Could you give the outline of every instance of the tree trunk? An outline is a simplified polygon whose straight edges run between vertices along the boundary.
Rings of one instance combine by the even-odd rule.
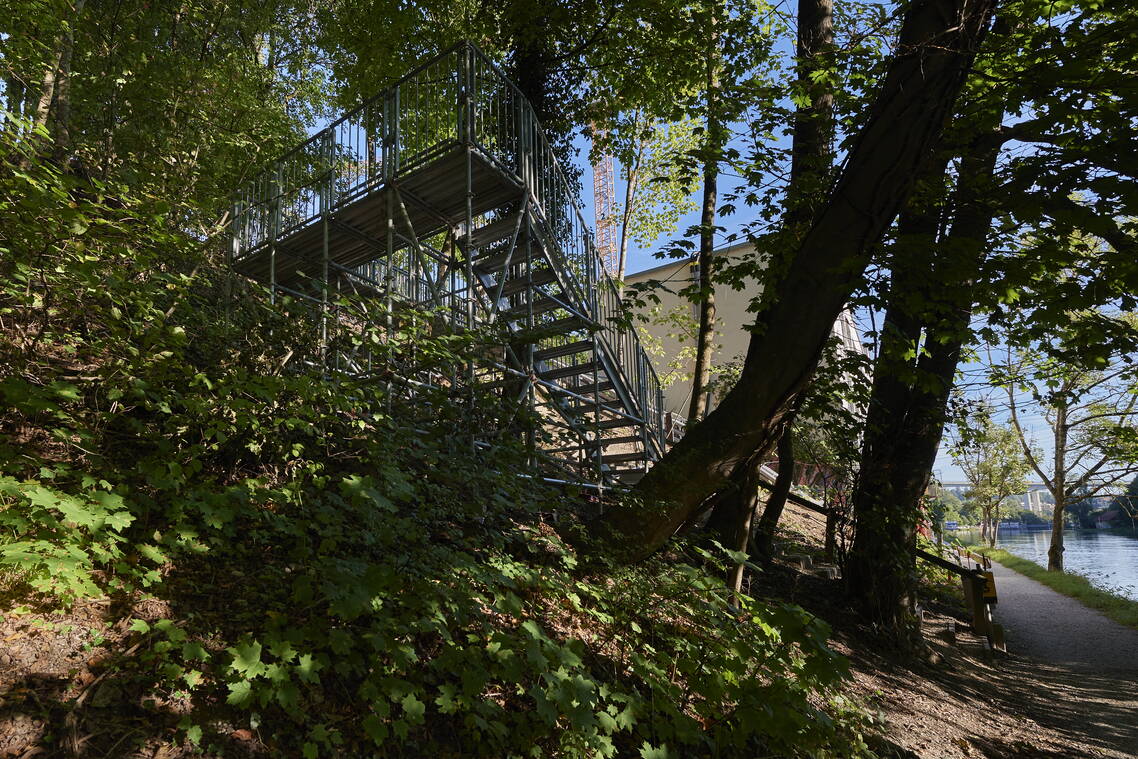
[[[627,252],[630,226],[639,178],[639,170],[643,157],[645,142],[641,139],[633,163],[627,169],[627,177],[625,193],[625,201],[623,210],[616,277],[618,282],[623,282],[627,260]]]
[[[78,26],[82,15],[86,0],[76,0],[73,17],[65,33],[59,58],[59,66],[55,86],[55,99],[54,152],[60,157],[71,148],[71,123],[70,84],[71,65],[74,49],[74,31]]]
[[[1064,536],[1064,517],[1062,505],[1057,502],[1052,516],[1052,534],[1048,554],[1048,570],[1062,572],[1063,568]]]
[[[710,42],[708,49],[706,84],[706,132],[703,162],[703,191],[700,230],[700,246],[697,261],[699,308],[698,328],[691,394],[687,422],[689,430],[704,417],[707,411],[706,388],[709,382],[714,346],[716,310],[714,286],[714,238],[717,202],[717,182],[721,152],[724,146],[723,128],[719,121],[717,100],[719,51],[714,13],[710,20]]]
[[[962,159],[953,200],[954,220],[944,245],[940,245],[932,268],[906,246],[892,259],[894,267],[890,303],[870,402],[860,474],[854,498],[856,521],[855,541],[847,565],[847,587],[854,602],[869,619],[903,637],[907,637],[906,609],[915,591],[915,544],[921,497],[926,491],[947,416],[947,405],[963,346],[969,338],[975,285],[986,250],[986,239],[994,215],[988,200],[999,147]],[[933,250],[939,215],[935,210],[903,219],[902,231],[917,234],[907,240]],[[984,127],[998,128],[1002,110],[994,109]],[[908,357],[915,352],[919,357],[914,367]],[[924,327],[923,351],[917,345]],[[947,163],[937,165],[942,175]]]
[[[913,501],[919,497],[922,484],[913,480],[913,469],[903,460],[912,453],[905,433],[912,433],[917,422],[906,413],[913,401],[913,367],[905,358],[918,348],[921,326],[911,301],[927,288],[925,261],[906,262],[903,257],[894,257],[890,296],[881,335],[881,344],[870,395],[859,474],[853,492],[853,509],[856,521],[854,543],[846,562],[847,589],[864,616],[890,629],[899,631],[908,599],[913,591],[914,560],[910,549],[915,539],[916,517]],[[935,239],[936,214],[903,216],[898,236],[903,243],[931,222],[933,235],[919,234],[919,238]]]
[[[511,78],[532,108],[539,123],[546,127],[550,125],[550,65],[546,27],[540,5],[531,6],[512,1],[509,5],[509,13],[512,20],[513,40],[511,54]]]
[[[788,425],[777,443],[778,463],[777,477],[755,532],[754,544],[757,557],[762,564],[769,564],[773,558],[773,546],[775,531],[784,509],[792,485],[795,465],[793,438],[793,425]],[[754,467],[757,472],[759,467]]]
[[[770,272],[784,271],[810,223],[818,211],[818,203],[829,175],[832,162],[831,142],[833,130],[833,94],[822,78],[815,77],[815,73],[826,68],[828,54],[833,43],[832,0],[800,0],[798,5],[797,70],[798,85],[810,95],[810,104],[796,108],[793,125],[791,156],[791,170],[787,190],[786,208],[779,240],[771,254]],[[723,515],[713,514],[712,524],[725,524],[732,517],[745,515],[748,519],[757,507],[757,492],[738,487],[720,500],[716,507]],[[769,535],[765,557],[769,562],[771,541],[785,502],[772,509],[770,498],[759,526]],[[757,482],[764,455],[754,456],[748,476]],[[786,420],[783,437],[789,435],[794,421],[793,414]],[[774,523],[766,516],[769,511]]]
[[[833,45],[833,0],[799,0],[796,52],[797,83],[809,96],[810,104],[797,108],[794,115],[791,152],[791,169],[787,192],[787,208],[784,223],[795,242],[799,241],[819,210],[819,204],[824,195],[832,163],[833,115],[833,93],[825,79],[815,76],[833,63],[828,59]]]
[[[5,80],[5,94],[6,108],[12,116],[19,118],[23,118],[24,103],[26,94],[24,85],[17,77],[11,76]],[[11,127],[11,123],[5,126]]]
[[[44,76],[41,82],[40,93],[36,106],[33,126],[39,128],[46,128],[51,114],[56,87],[56,81],[59,59],[58,54],[53,56],[45,70]]]
[[[714,412],[692,430],[639,482],[633,493],[642,505],[610,509],[605,522],[623,558],[643,557],[659,548],[735,471],[765,454],[775,441],[785,418],[815,369],[834,323],[860,278],[868,260],[912,188],[912,179],[937,143],[946,117],[952,108],[989,23],[994,1],[924,0],[908,7],[897,48],[868,118],[825,205],[805,237],[780,283],[779,296],[757,319],[740,380]]]
[[[824,555],[827,563],[834,563],[837,553],[837,536],[839,520],[838,510],[836,504],[831,504],[828,510],[825,526]]]
[[[1067,406],[1059,405],[1056,410],[1054,463],[1052,483],[1052,493],[1055,503],[1052,520],[1052,532],[1048,555],[1048,571],[1063,572],[1064,534],[1064,513],[1068,498],[1066,476],[1067,418]]]
[[[757,494],[760,486],[759,475],[759,468],[751,468],[741,484],[745,494],[749,494],[749,498],[733,499],[736,503],[743,504],[747,511],[734,520],[735,531],[732,537],[733,541],[729,546],[734,550],[744,553],[748,551],[752,530],[752,522],[757,506]],[[728,579],[728,583],[736,595],[741,594],[745,565],[741,562],[737,562],[732,566]]]

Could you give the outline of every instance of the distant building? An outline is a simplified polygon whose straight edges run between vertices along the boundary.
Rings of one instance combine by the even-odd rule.
[[[646,347],[656,370],[665,386],[665,410],[680,419],[686,419],[691,400],[691,377],[694,371],[694,336],[681,334],[682,326],[669,321],[668,315],[686,317],[698,325],[699,305],[678,294],[685,288],[697,282],[699,265],[694,257],[672,261],[650,269],[626,275],[624,281],[628,285],[656,281],[664,285],[653,292],[661,302],[648,307],[655,317],[642,327],[655,345]],[[745,358],[750,337],[747,327],[754,322],[754,314],[748,311],[752,299],[761,291],[759,283],[751,281],[741,291],[721,284],[716,287],[715,294],[717,332],[712,362],[713,367],[722,368]],[[866,350],[852,315],[844,310],[835,323],[833,331],[848,351],[865,354]],[[735,260],[754,252],[751,243],[741,243],[715,251],[715,256]],[[708,409],[714,408],[718,400],[710,389]]]

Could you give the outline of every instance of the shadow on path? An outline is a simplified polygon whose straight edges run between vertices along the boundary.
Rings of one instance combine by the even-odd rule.
[[[1035,722],[1055,729],[1094,748],[1102,750],[1104,756],[1138,757],[1138,685],[1138,631],[1124,626],[1072,599],[998,564],[993,564],[999,598],[994,618],[1006,627],[1010,655],[997,665],[1000,692],[974,695],[1013,706]],[[1059,754],[1027,753],[1015,746],[1004,746],[1004,756],[1063,756]]]

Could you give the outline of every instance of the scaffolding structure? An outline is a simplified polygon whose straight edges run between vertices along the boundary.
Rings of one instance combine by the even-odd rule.
[[[359,348],[336,348],[330,333],[344,325],[344,298],[386,302],[385,319],[402,309],[429,313],[451,331],[488,330],[499,336],[499,345],[461,375],[440,381],[499,395],[501,404],[528,410],[527,418],[540,420],[532,443],[536,461],[575,481],[611,484],[632,482],[665,452],[663,400],[659,382],[562,172],[528,102],[492,62],[472,44],[463,43],[424,64],[268,166],[240,191],[233,209],[231,265],[235,271],[267,285],[271,295],[311,304],[313,337],[322,368],[364,376],[375,371],[375,355]]]

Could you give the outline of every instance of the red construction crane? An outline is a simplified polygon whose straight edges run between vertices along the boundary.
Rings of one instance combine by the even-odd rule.
[[[615,187],[613,157],[607,150],[600,152],[592,166],[593,173],[594,207],[596,227],[595,246],[608,275],[618,279],[622,276],[623,272],[618,271],[617,222],[615,207]],[[594,144],[603,141],[608,130],[598,130],[594,139]]]

